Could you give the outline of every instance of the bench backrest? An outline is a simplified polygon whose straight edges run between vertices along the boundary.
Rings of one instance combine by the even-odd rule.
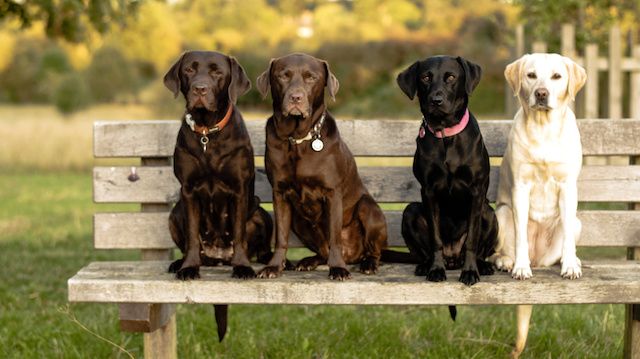
[[[94,217],[94,239],[96,248],[168,249],[175,247],[169,235],[167,204],[177,201],[179,184],[175,178],[170,163],[179,126],[179,121],[114,121],[94,123],[94,155],[99,158],[112,157],[140,157],[144,165],[136,167],[137,181],[128,180],[132,167],[95,167],[93,174],[94,201],[98,203],[140,203],[148,209],[156,206],[161,212],[97,213]],[[619,202],[618,210],[580,210],[579,215],[583,223],[583,232],[579,246],[607,246],[640,247],[640,211],[632,211],[628,203],[640,203],[640,165],[584,165],[579,180],[579,202]],[[377,120],[347,120],[338,122],[341,135],[355,156],[366,157],[412,157],[415,151],[415,140],[419,125],[419,121]],[[640,120],[579,120],[584,156],[640,156]],[[411,162],[408,158],[402,165],[379,167],[359,166],[359,172],[370,193],[379,203],[403,203],[420,200],[419,186],[412,173]],[[501,157],[504,151],[512,120],[489,120],[479,122],[490,156]],[[264,120],[248,120],[247,124],[259,165],[264,154]],[[389,245],[405,246],[400,233],[401,210],[387,210]],[[263,168],[257,164],[255,192],[265,204],[271,202],[272,192]],[[499,168],[494,166],[491,173],[491,182],[488,196],[491,201],[495,200]],[[291,247],[300,246],[299,241],[292,239]]]

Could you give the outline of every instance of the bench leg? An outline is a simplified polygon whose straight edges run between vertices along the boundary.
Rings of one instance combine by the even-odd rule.
[[[640,359],[640,305],[635,304],[633,305],[626,305],[625,316],[626,314],[625,327],[624,356],[625,359]]]
[[[177,342],[176,319],[175,312],[170,318],[166,325],[150,333],[144,333],[144,359],[173,359],[177,358]]]

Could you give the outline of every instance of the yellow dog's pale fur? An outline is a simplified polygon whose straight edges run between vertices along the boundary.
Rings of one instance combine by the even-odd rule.
[[[496,207],[496,214],[499,225],[498,246],[493,259],[498,269],[511,272],[513,278],[523,280],[533,277],[531,267],[553,265],[561,261],[561,274],[564,278],[575,279],[581,276],[581,263],[576,254],[576,246],[581,230],[581,223],[577,217],[577,181],[582,164],[582,150],[576,118],[569,105],[586,81],[586,71],[570,59],[556,54],[528,54],[506,66],[505,77],[519,100],[521,106],[515,117],[501,167]],[[518,336],[513,356],[517,357],[522,351],[526,342],[532,306],[519,306],[518,311]],[[536,89],[548,92],[546,105],[536,100]]]

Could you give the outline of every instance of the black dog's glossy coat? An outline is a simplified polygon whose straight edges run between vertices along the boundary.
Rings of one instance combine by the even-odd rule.
[[[413,165],[413,174],[420,183],[422,201],[409,204],[403,213],[402,234],[411,253],[422,261],[416,268],[416,275],[425,275],[429,281],[446,281],[445,269],[463,269],[459,281],[471,286],[480,280],[480,275],[493,275],[493,266],[484,260],[493,254],[497,239],[497,222],[494,212],[486,198],[489,182],[490,165],[488,156],[476,118],[470,113],[469,123],[463,131],[451,137],[437,138],[426,128],[424,137],[416,139],[417,145]],[[481,75],[480,67],[460,57],[438,56],[415,62],[398,76],[397,83],[406,95],[412,100],[417,93],[422,114],[435,132],[459,123],[468,105],[468,97],[479,82]]]
[[[202,135],[194,132],[183,119],[177,138],[174,156],[174,172],[181,185],[179,201],[172,210],[169,221],[172,238],[185,256],[169,266],[169,272],[175,272],[177,278],[185,280],[198,278],[200,265],[232,264],[233,268],[232,277],[247,279],[256,277],[249,261],[250,256],[255,255],[262,261],[268,261],[271,255],[270,244],[273,226],[270,215],[259,206],[259,199],[253,195],[255,174],[253,152],[249,136],[240,112],[235,106],[236,99],[248,91],[251,85],[243,69],[235,59],[216,52],[192,51],[184,54],[172,67],[165,76],[164,83],[176,96],[180,91],[186,99],[186,109],[196,124],[210,128],[217,124],[225,115],[229,105],[234,107],[229,123],[220,132],[209,134],[209,142],[205,151],[200,141]]]

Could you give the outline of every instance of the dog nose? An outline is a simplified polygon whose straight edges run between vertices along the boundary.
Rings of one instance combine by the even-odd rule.
[[[301,92],[295,92],[290,95],[290,100],[295,103],[299,103],[302,101],[303,95]]]
[[[535,89],[534,95],[535,93],[536,100],[541,101],[546,101],[549,95],[549,91],[545,88],[540,88],[536,90]]]
[[[204,85],[197,85],[195,86],[194,87],[194,92],[199,95],[202,96],[206,95],[208,91],[208,86]]]
[[[442,105],[444,98],[443,100],[443,96],[439,95],[437,95],[432,97],[431,102],[434,105],[438,106]]]

